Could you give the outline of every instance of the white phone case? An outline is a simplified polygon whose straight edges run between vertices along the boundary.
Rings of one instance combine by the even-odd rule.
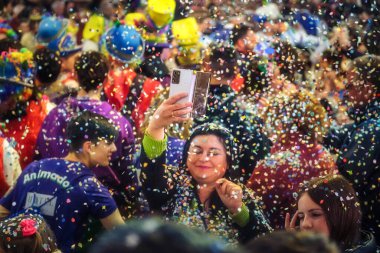
[[[205,116],[206,112],[206,107],[209,85],[211,74],[206,72],[197,72],[193,70],[185,69],[174,69],[172,73],[171,80],[170,88],[169,97],[183,92],[188,93],[188,96],[178,101],[178,103],[189,102],[193,102],[193,107],[192,116],[197,118]]]
[[[193,70],[185,69],[174,69],[172,73],[170,87],[169,97],[183,92],[188,93],[188,96],[178,101],[178,103],[188,102],[192,102],[193,98],[193,94],[195,85],[195,80],[196,76]]]

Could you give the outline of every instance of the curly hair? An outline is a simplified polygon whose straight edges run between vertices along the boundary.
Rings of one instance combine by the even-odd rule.
[[[356,72],[358,76],[358,80],[363,80],[368,83],[370,83],[376,87],[377,91],[380,91],[380,56],[374,55],[365,55],[354,59],[353,63],[352,61],[352,66],[355,70],[355,74]]]

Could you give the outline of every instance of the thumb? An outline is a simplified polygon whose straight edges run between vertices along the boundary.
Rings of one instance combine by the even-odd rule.
[[[217,186],[221,187],[219,186],[223,185],[223,183],[227,181],[225,178],[221,178],[217,180],[216,181],[216,186]]]
[[[223,193],[222,190],[223,192],[222,187],[223,185],[227,180],[223,178],[218,179],[215,183],[216,183],[216,187],[215,188],[219,196],[220,195]]]

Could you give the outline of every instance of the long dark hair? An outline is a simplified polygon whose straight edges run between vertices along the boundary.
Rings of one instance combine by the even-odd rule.
[[[354,190],[350,183],[342,176],[338,175],[330,175],[313,179],[302,189],[298,197],[298,201],[303,194],[307,193],[311,199],[321,207],[324,212],[330,233],[330,238],[336,242],[343,250],[350,248],[358,242],[360,233],[361,221],[361,213],[359,203]]]

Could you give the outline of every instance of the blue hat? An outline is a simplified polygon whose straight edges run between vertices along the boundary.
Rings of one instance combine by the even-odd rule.
[[[24,90],[25,87],[33,88],[33,53],[26,49],[22,49],[18,51],[13,50],[8,52],[2,52],[0,59],[0,102],[4,101],[8,97],[11,95],[16,94]]]
[[[128,63],[140,58],[143,56],[145,48],[145,42],[140,34],[131,26],[121,25],[119,24],[106,31],[105,46],[109,54],[113,57],[125,63]]]
[[[295,18],[295,22],[296,20],[299,24],[300,23],[307,33],[307,34],[317,36],[318,34],[319,19],[316,17],[312,15],[307,11],[300,11],[296,13]]]
[[[268,19],[267,16],[263,15],[259,15],[255,14],[252,16],[252,21],[253,21],[260,24],[265,23],[267,20]]]
[[[37,33],[36,37],[39,43],[46,44],[47,44],[54,40],[61,38],[66,33],[67,25],[68,24],[67,20],[59,19],[55,17],[44,17],[40,23]]]
[[[59,53],[61,57],[67,57],[75,53],[79,52],[82,48],[81,46],[78,46],[74,38],[70,35],[66,35],[62,37],[54,40],[49,43],[47,47],[51,50]]]

